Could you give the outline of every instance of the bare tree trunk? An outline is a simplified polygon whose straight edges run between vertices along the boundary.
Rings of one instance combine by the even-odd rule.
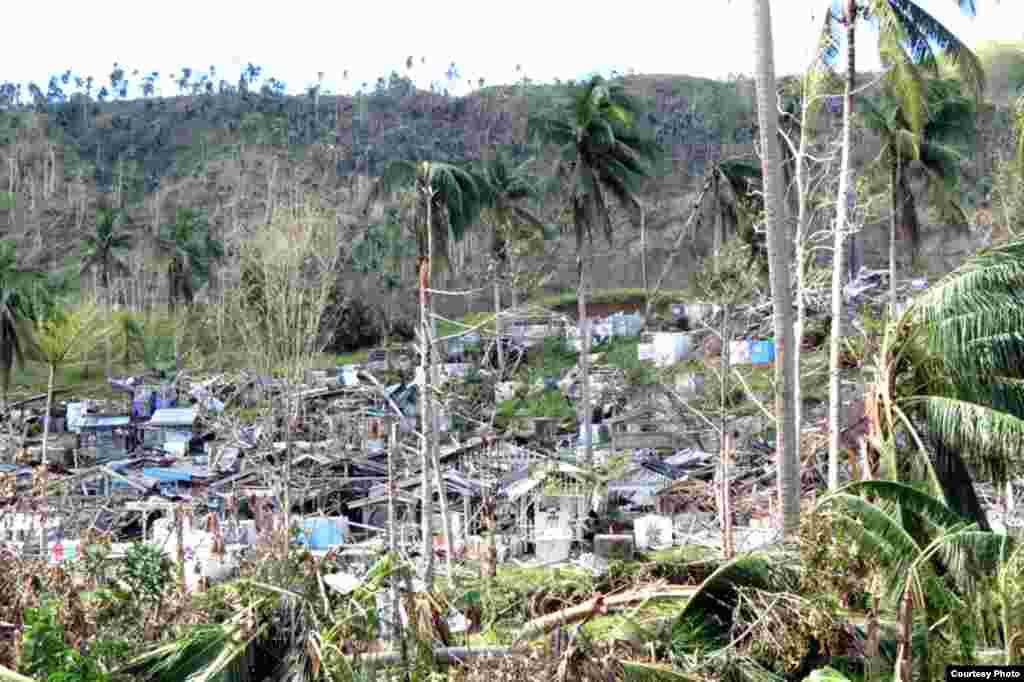
[[[794,241],[796,268],[796,318],[794,334],[795,341],[790,353],[793,365],[794,381],[794,427],[798,441],[797,448],[799,453],[802,430],[802,387],[801,374],[802,348],[806,316],[805,290],[806,286],[806,238],[808,226],[808,195],[806,162],[809,139],[809,99],[812,95],[807,86],[808,78],[804,82],[799,146],[795,160],[795,180],[797,188],[798,211]]]
[[[289,380],[285,387],[285,408],[283,418],[285,429],[285,470],[284,501],[284,522],[285,528],[283,541],[283,556],[287,556],[289,547],[292,527],[291,520],[291,496],[292,470],[292,434],[293,424],[297,419],[297,407],[293,416],[290,393],[293,389]]]
[[[723,309],[723,317],[721,329],[722,349],[721,355],[720,410],[720,451],[719,455],[720,469],[719,510],[721,518],[724,558],[729,561],[734,555],[732,527],[732,516],[729,481],[730,477],[729,460],[731,453],[731,441],[727,406],[729,382],[731,367],[731,336],[730,327],[731,305],[726,304]]]
[[[430,324],[426,330],[428,341],[427,346],[431,362],[429,380],[425,379],[425,384],[429,381],[429,390],[425,391],[424,399],[431,404],[431,420],[429,434],[429,448],[431,463],[434,470],[441,515],[441,520],[446,552],[445,562],[450,584],[455,580],[453,565],[454,544],[453,544],[447,495],[439,460],[439,433],[438,420],[441,415],[439,410],[434,410],[433,406],[434,398],[433,391],[439,380],[438,373],[440,360],[436,346],[437,332],[437,317],[435,313],[435,299],[432,292],[429,299],[430,311]],[[428,263],[432,269],[433,263],[433,243],[431,223],[432,199],[435,191],[428,184],[427,191],[428,198],[427,207]]]
[[[389,551],[393,559],[398,557],[394,497],[394,488],[395,484],[393,462],[398,447],[397,430],[398,424],[391,424],[388,453],[388,523]],[[398,579],[396,575],[390,578],[391,586],[392,616],[392,641],[398,641],[401,637],[401,620],[399,610],[399,600]]]
[[[580,251],[580,273],[578,289],[578,311],[581,342],[580,366],[582,383],[581,390],[583,439],[584,449],[584,464],[589,467],[594,464],[593,454],[591,388],[590,365],[591,335],[590,331],[591,327],[586,305],[590,276],[591,246],[589,238],[585,236]]]
[[[268,182],[268,191],[265,212],[265,217],[264,221],[267,225],[270,223],[274,207],[275,200],[274,199],[276,179],[279,163],[276,157],[272,161]]]
[[[48,439],[49,435],[53,396],[55,372],[55,367],[53,363],[49,364],[46,405],[43,422],[43,431],[41,451],[41,456],[42,464],[44,468],[48,465]]]
[[[500,376],[504,374],[505,366],[505,355],[502,343],[502,333],[503,325],[500,317],[501,313],[501,297],[500,286],[499,265],[496,260],[494,265],[495,271],[493,281],[493,287],[495,323],[496,349]]]
[[[641,246],[641,264],[642,284],[644,289],[645,303],[645,311],[649,311],[651,307],[651,303],[648,274],[647,259],[646,211],[646,206],[641,206],[641,222],[640,226]]]
[[[829,438],[828,477],[829,490],[836,490],[839,485],[839,467],[841,392],[840,352],[842,341],[842,328],[844,308],[844,258],[846,247],[846,233],[850,217],[850,205],[852,200],[851,137],[853,106],[853,93],[855,85],[855,30],[857,6],[855,0],[848,0],[846,12],[847,74],[845,87],[841,152],[840,182],[837,203],[837,211],[833,249],[832,294],[832,317],[829,362],[829,406],[828,429]]]
[[[889,243],[889,287],[890,309],[889,315],[891,320],[896,318],[897,302],[896,265],[897,220],[902,218],[902,213],[898,198],[898,189],[897,185],[901,171],[902,160],[897,147],[896,151],[897,157],[895,166],[891,170],[890,186],[891,196],[891,209]]]
[[[758,114],[763,155],[764,197],[776,345],[775,380],[775,410],[780,422],[777,432],[777,452],[779,493],[781,500],[784,538],[791,539],[798,530],[800,513],[800,483],[797,435],[795,431],[793,403],[794,367],[788,355],[793,347],[793,306],[789,267],[790,244],[784,229],[781,200],[782,196],[781,165],[779,149],[772,31],[769,0],[753,0],[754,15]]]
[[[703,186],[694,204],[689,218],[677,237],[652,292],[651,295],[655,297],[660,290],[674,263],[678,255],[679,249],[684,239],[692,232],[694,223],[699,217],[699,209],[710,187],[710,181],[706,181]],[[645,317],[649,318],[651,313],[649,302],[645,311]]]
[[[426,261],[421,262],[420,285],[420,328],[422,383],[422,390],[419,400],[422,419],[421,465],[422,507],[422,548],[424,556],[424,579],[427,591],[432,589],[433,575],[433,542],[432,523],[433,505],[429,473],[431,461],[430,450],[433,444],[432,431],[436,425],[433,416],[432,401],[427,398],[432,390],[432,357],[430,323],[428,316],[427,293],[431,271],[432,232],[430,225],[430,202],[428,197],[427,206],[427,218],[428,252]]]

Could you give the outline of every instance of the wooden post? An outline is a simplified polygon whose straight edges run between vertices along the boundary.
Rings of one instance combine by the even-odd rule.
[[[871,682],[874,676],[878,660],[880,637],[880,627],[878,615],[880,599],[878,596],[873,596],[873,604],[869,614],[866,626],[865,658],[864,665],[864,682]]]
[[[912,682],[912,647],[913,599],[910,583],[911,578],[908,577],[907,583],[898,611],[897,636],[897,656],[894,674],[894,682]]]

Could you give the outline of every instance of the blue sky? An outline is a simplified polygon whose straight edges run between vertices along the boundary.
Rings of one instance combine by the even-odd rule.
[[[520,0],[499,13],[491,3],[451,0],[441,3],[395,1],[282,4],[253,2],[184,0],[157,6],[126,0],[74,3],[19,2],[7,11],[5,21],[32,30],[6,31],[0,45],[0,80],[45,84],[50,75],[71,68],[105,83],[113,63],[168,75],[186,66],[203,72],[211,65],[233,83],[246,62],[252,61],[286,83],[292,93],[316,82],[318,71],[324,72],[325,89],[345,93],[394,69],[405,74],[406,56],[416,56],[411,75],[419,87],[427,87],[432,80],[444,81],[448,65],[455,61],[461,73],[457,94],[482,76],[489,84],[516,81],[523,73],[535,80],[567,79],[610,69],[720,77],[752,71],[750,0],[680,0],[626,5],[630,11],[613,15],[611,5],[573,0]],[[1024,30],[1024,10],[1016,0],[978,0],[978,19],[964,18],[953,0],[921,0],[930,11],[967,41],[1020,39]],[[814,31],[828,0],[772,0],[778,73],[800,71],[806,64]],[[872,35],[862,30],[859,68],[877,67]],[[615,34],[626,36],[615,49],[609,47]],[[172,94],[173,85],[165,81],[163,94]]]

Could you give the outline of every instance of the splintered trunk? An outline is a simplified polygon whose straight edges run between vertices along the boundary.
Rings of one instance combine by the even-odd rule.
[[[590,364],[591,339],[590,328],[590,321],[588,317],[586,299],[588,291],[590,275],[591,247],[589,238],[584,237],[579,253],[580,263],[580,271],[578,291],[578,312],[581,337],[581,349],[580,360],[581,382],[582,420],[584,452],[584,464],[589,467],[593,464],[592,419]]]
[[[48,440],[50,428],[50,417],[52,409],[55,371],[55,365],[50,363],[48,373],[46,405],[44,416],[41,454],[42,464],[44,468],[48,465]]]
[[[844,309],[844,257],[846,250],[846,232],[848,228],[850,207],[853,200],[851,158],[851,136],[855,79],[855,30],[857,7],[855,0],[849,0],[846,11],[847,70],[844,98],[843,123],[841,143],[841,161],[836,221],[833,247],[832,296],[832,317],[829,362],[829,406],[828,427],[829,443],[828,466],[828,485],[830,490],[836,490],[839,485],[840,414],[841,409],[840,374],[840,354],[842,343],[842,324]]]

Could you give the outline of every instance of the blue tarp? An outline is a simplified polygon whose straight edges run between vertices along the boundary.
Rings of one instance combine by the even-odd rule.
[[[299,538],[300,544],[308,545],[311,550],[327,550],[345,543],[345,533],[340,520],[335,518],[318,517],[304,519],[302,523],[303,534]]]
[[[186,470],[169,468],[143,468],[143,475],[156,479],[162,482],[181,481],[186,482],[190,482],[192,478],[191,472]]]
[[[775,348],[773,339],[764,341],[755,341],[751,342],[751,362],[756,365],[763,364],[770,364],[774,362],[775,358]]]

